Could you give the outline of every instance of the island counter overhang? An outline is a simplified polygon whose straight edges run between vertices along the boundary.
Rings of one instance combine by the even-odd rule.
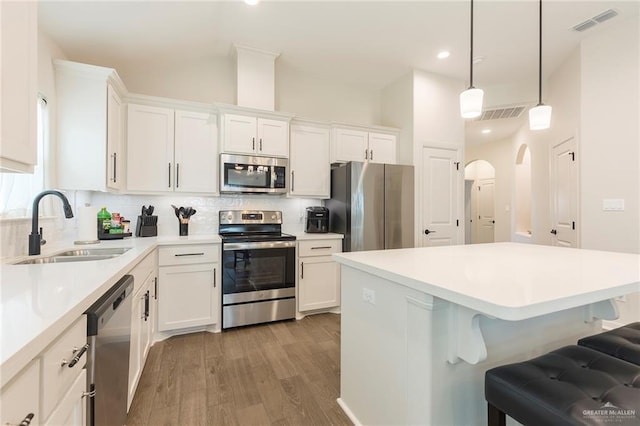
[[[576,338],[597,332],[601,325],[599,319],[613,319],[618,316],[613,298],[640,290],[640,255],[511,243],[488,244],[345,253],[334,255],[342,270],[342,303],[341,396],[338,402],[356,424],[382,423],[455,424],[483,424],[485,408],[482,388],[485,370],[494,366],[527,359],[566,344],[575,344]],[[466,410],[457,409],[450,404],[465,404]],[[463,388],[458,382],[462,380],[467,384]]]

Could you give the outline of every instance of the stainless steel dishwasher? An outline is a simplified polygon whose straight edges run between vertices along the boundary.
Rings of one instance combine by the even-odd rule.
[[[85,312],[87,316],[87,332],[90,351],[87,359],[88,381],[88,387],[90,391],[87,413],[87,424],[91,426],[117,425],[122,426],[126,423],[131,331],[132,300],[130,296],[133,291],[133,276],[125,275],[119,281]]]

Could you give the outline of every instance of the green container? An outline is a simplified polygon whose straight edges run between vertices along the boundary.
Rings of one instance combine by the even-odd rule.
[[[106,209],[106,207],[102,207],[102,209],[98,212],[97,217],[98,236],[104,235],[109,233],[111,226],[111,215]]]

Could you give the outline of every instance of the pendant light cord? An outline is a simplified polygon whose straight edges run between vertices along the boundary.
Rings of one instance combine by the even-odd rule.
[[[539,0],[539,101],[538,105],[542,105],[542,0]]]
[[[473,84],[473,20],[474,22],[473,15],[473,0],[471,0],[470,3],[470,58],[470,85],[469,87],[470,89],[474,87]]]

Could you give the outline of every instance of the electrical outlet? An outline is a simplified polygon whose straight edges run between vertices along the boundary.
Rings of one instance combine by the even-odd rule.
[[[375,305],[375,291],[367,288],[363,288],[363,300],[368,303]]]

